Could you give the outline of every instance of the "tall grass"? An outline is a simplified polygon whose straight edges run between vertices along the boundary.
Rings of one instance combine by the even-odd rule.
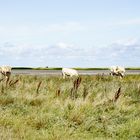
[[[43,139],[52,140],[74,140],[113,139],[111,140],[118,139],[140,139],[140,75],[131,75],[127,76],[123,79],[119,79],[118,77],[112,77],[103,75],[89,76],[83,76],[79,79],[62,79],[62,77],[56,76],[50,77],[17,75],[11,77],[11,79],[7,85],[1,81],[0,86],[0,139],[9,140],[15,139],[32,140],[30,139],[39,140],[45,140]]]

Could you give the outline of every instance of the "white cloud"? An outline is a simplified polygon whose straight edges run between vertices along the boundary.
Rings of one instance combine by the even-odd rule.
[[[57,44],[55,45],[60,48],[65,48],[63,49],[67,48],[70,48],[75,47],[71,44],[67,44],[62,42],[60,42]]]
[[[107,59],[112,59],[112,63],[114,60],[114,64],[116,63],[122,65],[128,66],[132,66],[136,65],[139,66],[140,64],[139,60],[140,58],[140,44],[139,40],[133,39],[127,39],[129,40],[125,40],[118,43],[119,42],[114,43],[108,47],[104,48],[104,55],[108,55],[107,54],[111,57]]]
[[[140,25],[140,18],[138,18],[134,19],[124,20],[117,23],[119,25]]]
[[[140,43],[139,40],[140,39],[134,38],[131,38],[127,39],[122,39],[118,40],[115,42],[114,43],[121,45],[129,46],[130,45],[135,45],[139,43]]]
[[[107,67],[111,65],[135,66],[140,66],[139,58],[140,60],[140,44],[139,40],[133,39],[129,39],[127,40],[120,40],[115,42],[109,46],[104,47],[100,48],[93,47],[87,48],[80,48],[80,47],[73,44],[69,44],[62,42],[58,43],[55,45],[48,46],[48,45],[42,46],[34,45],[18,44],[4,43],[6,44],[0,46],[0,54],[1,60],[0,65],[9,64],[9,65],[18,66],[57,66],[78,67],[100,67],[105,66]]]

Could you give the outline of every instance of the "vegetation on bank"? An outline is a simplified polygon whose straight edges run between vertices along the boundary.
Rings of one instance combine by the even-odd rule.
[[[11,76],[11,80],[7,83],[0,81],[0,139],[5,140],[11,139],[34,140],[45,140],[43,139],[52,140],[92,140],[94,139],[99,140],[106,139],[113,140],[117,140],[140,139],[140,75],[127,75],[124,79],[120,79],[117,77],[113,77],[102,75],[87,76],[83,76],[77,80],[73,79],[63,79],[59,76],[49,76],[45,77],[39,76],[19,75]]]
[[[38,67],[34,68],[30,67],[14,67],[11,69],[25,69],[29,70],[27,69],[32,70],[30,69],[35,70],[60,70],[63,68],[59,67],[43,67],[45,68],[41,67]],[[108,68],[77,68],[79,67],[73,69],[80,70],[108,70]],[[124,68],[127,70],[140,70],[140,67],[131,67],[129,68]]]

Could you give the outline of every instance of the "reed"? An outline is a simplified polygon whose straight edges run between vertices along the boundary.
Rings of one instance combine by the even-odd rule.
[[[121,94],[121,87],[119,87],[119,88],[115,94],[113,101],[116,102],[119,98]]]
[[[81,76],[80,78],[79,76],[77,79],[73,81],[73,86],[71,90],[71,97],[72,99],[76,99],[77,97],[77,92],[79,87],[82,80]]]
[[[42,82],[43,81],[40,81],[37,86],[36,93],[39,94],[39,90],[41,86]]]

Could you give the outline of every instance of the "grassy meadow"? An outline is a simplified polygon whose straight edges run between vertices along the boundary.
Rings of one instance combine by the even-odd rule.
[[[82,76],[78,80],[72,79],[63,79],[59,76],[44,76],[16,75],[12,75],[10,80],[7,84],[1,80],[0,85],[0,139],[3,140],[94,140],[92,139],[99,140],[136,140],[140,139],[140,75],[128,75],[123,78],[125,79],[120,79],[117,77],[113,77],[102,75],[86,76]]]

